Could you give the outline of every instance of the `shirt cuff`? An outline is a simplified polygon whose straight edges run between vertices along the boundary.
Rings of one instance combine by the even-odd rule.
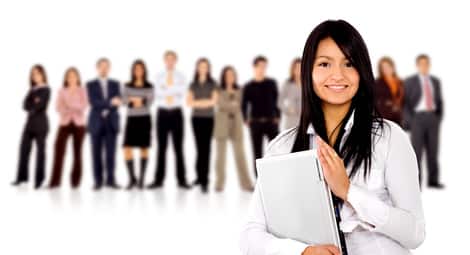
[[[265,251],[265,254],[270,255],[274,254],[279,255],[301,255],[304,251],[309,245],[306,244],[292,239],[284,238],[283,239],[277,238],[273,238],[268,244]]]
[[[390,209],[388,205],[376,197],[368,193],[368,191],[353,184],[350,184],[347,196],[347,201],[352,207],[357,214],[359,219],[372,226],[366,229],[372,230],[377,227],[382,226],[388,221]]]

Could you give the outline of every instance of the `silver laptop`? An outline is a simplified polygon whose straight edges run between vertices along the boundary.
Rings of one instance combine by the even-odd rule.
[[[258,183],[262,198],[268,230],[272,234],[281,238],[288,238],[297,240],[307,244],[331,244],[335,245],[343,252],[341,248],[338,227],[336,222],[331,192],[324,180],[323,173],[315,149],[311,150],[282,155],[267,157],[256,160],[256,164],[258,176]]]

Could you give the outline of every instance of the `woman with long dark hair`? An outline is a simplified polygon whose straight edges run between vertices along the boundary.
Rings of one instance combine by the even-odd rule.
[[[214,136],[216,140],[217,151],[216,164],[216,191],[223,191],[225,184],[226,152],[227,142],[231,141],[238,174],[240,187],[246,191],[253,191],[253,186],[248,173],[248,168],[245,155],[243,139],[243,118],[241,110],[241,90],[237,83],[237,75],[235,69],[231,66],[227,66],[223,68],[220,81],[219,99],[217,103],[217,110],[215,115]]]
[[[361,36],[355,28],[345,21],[324,21],[314,29],[306,41],[302,58],[302,109],[299,125],[282,133],[273,140],[268,147],[267,156],[302,151],[316,147],[326,182],[334,195],[335,206],[340,210],[340,227],[343,238],[342,244],[350,255],[361,254],[410,254],[409,250],[417,247],[423,242],[425,234],[425,226],[418,179],[418,169],[415,155],[407,135],[399,126],[390,121],[381,119],[375,112],[372,89],[374,85],[373,73],[367,48]],[[329,244],[308,244],[288,238],[280,239],[268,231],[262,202],[258,185],[256,185],[250,215],[242,233],[240,243],[243,254],[301,254],[305,255],[322,254],[339,254],[339,248]]]
[[[68,137],[72,135],[73,141],[73,146],[74,154],[73,165],[71,175],[71,184],[73,188],[77,188],[80,184],[82,173],[82,146],[85,135],[85,111],[88,105],[88,100],[86,90],[82,85],[79,72],[76,68],[72,67],[66,70],[64,77],[63,87],[59,92],[56,105],[60,118],[60,123],[55,144],[54,160],[51,180],[49,186],[51,188],[56,188],[60,186],[61,182],[63,166],[63,162],[66,150]]]
[[[398,77],[393,60],[389,57],[382,57],[378,63],[378,76],[374,90],[375,100],[378,113],[385,119],[393,121],[402,127],[402,118],[404,102],[404,89],[402,80]]]
[[[135,187],[143,189],[148,156],[148,149],[151,144],[151,119],[150,106],[152,105],[154,97],[154,90],[153,86],[147,79],[147,71],[145,63],[141,60],[137,60],[132,64],[131,71],[131,80],[124,86],[122,99],[127,108],[127,119],[125,129],[123,150],[130,181],[126,189],[131,189]],[[133,148],[138,148],[140,151],[140,177],[136,176],[134,163]]]
[[[44,67],[41,65],[34,65],[30,72],[30,88],[23,102],[23,108],[27,113],[27,120],[22,135],[19,156],[18,170],[16,180],[12,183],[15,187],[29,180],[29,164],[30,154],[33,142],[36,142],[36,169],[34,186],[36,189],[41,186],[45,176],[46,146],[46,140],[49,129],[49,123],[47,115],[47,111],[50,95],[50,90],[47,84],[47,76]]]
[[[214,121],[214,107],[217,101],[217,85],[211,75],[211,67],[208,59],[204,58],[200,58],[196,64],[196,69],[192,83],[191,83],[187,97],[187,103],[193,110],[191,119],[195,138],[197,154],[196,163],[196,172],[197,178],[193,184],[196,185],[200,185],[203,193],[208,192],[211,144]]]
[[[301,58],[295,58],[292,62],[290,69],[290,73],[289,77],[284,84],[281,89],[278,101],[278,106],[282,114],[283,130],[284,130],[297,126],[300,117],[301,105]]]

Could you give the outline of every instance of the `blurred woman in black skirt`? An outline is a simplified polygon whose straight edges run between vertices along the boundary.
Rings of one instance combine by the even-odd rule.
[[[147,72],[145,63],[141,60],[136,60],[133,64],[131,70],[131,81],[125,84],[123,91],[123,101],[127,108],[127,118],[124,137],[124,155],[130,179],[127,189],[131,189],[136,187],[142,188],[144,184],[144,179],[148,156],[148,148],[150,147],[151,135],[151,117],[149,108],[153,102],[154,90],[153,85],[147,81]],[[134,170],[134,165],[133,148],[140,148],[140,176],[138,180]]]

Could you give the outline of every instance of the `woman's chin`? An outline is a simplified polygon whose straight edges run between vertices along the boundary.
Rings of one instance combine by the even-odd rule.
[[[353,99],[348,97],[349,98],[335,98],[324,100],[323,99],[324,103],[328,104],[332,106],[340,106],[349,105]]]

